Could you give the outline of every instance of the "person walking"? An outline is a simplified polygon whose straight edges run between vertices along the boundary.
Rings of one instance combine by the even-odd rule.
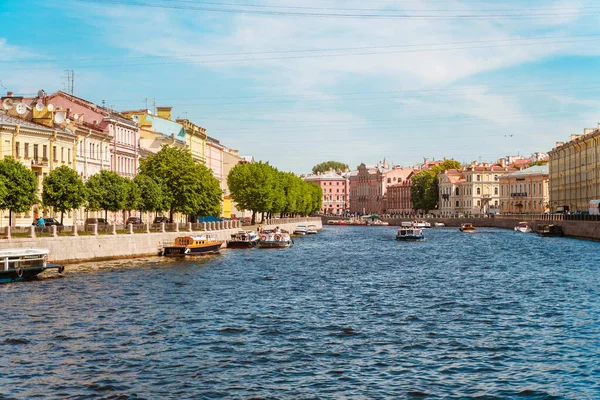
[[[41,217],[38,220],[38,227],[40,227],[40,236],[42,236],[44,231],[45,223],[45,219],[44,221],[43,216],[39,216]]]

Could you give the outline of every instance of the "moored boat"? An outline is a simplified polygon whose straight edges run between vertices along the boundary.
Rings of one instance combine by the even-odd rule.
[[[292,246],[293,242],[288,232],[282,230],[282,231],[275,230],[273,231],[265,231],[261,232],[260,238],[258,243],[258,247],[262,249],[277,248],[286,248]]]
[[[416,220],[412,223],[414,227],[415,227],[423,229],[424,228],[431,228],[431,224],[429,222],[422,220]]]
[[[318,230],[316,225],[312,224],[309,224],[307,228],[307,232],[306,233],[310,235],[313,234],[317,234]]]
[[[445,227],[445,224],[441,222],[435,222],[434,225],[434,227]]]
[[[64,266],[53,264],[47,262],[49,250],[45,249],[30,249],[24,248],[22,249],[12,249],[0,250],[0,279],[0,283],[6,283],[30,280],[36,279],[41,272],[51,269],[55,269],[61,274],[64,270]]]
[[[461,223],[460,231],[463,232],[475,232],[475,227],[470,223],[463,223],[462,225]]]
[[[301,224],[299,225],[297,225],[297,226],[293,232],[294,235],[306,235],[307,233],[307,229],[305,225]]]
[[[530,233],[533,231],[532,229],[527,222],[520,222],[514,227],[514,231],[524,233]]]
[[[396,240],[401,241],[419,241],[424,240],[424,236],[421,228],[415,227],[412,223],[408,222],[403,222],[397,232],[396,236]]]
[[[231,239],[227,243],[227,248],[252,248],[258,245],[259,236],[253,231],[245,231],[243,230],[238,232],[231,235]]]
[[[187,236],[177,237],[173,243],[168,243],[164,245],[160,255],[174,257],[197,256],[202,255],[219,253],[224,241],[217,240],[207,235],[203,235],[199,236]]]
[[[537,227],[536,232],[538,235],[546,237],[559,237],[563,236],[563,232],[562,227],[558,225],[548,224],[546,225],[542,225]]]

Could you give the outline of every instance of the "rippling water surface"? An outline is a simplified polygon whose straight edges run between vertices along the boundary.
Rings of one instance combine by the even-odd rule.
[[[202,260],[169,261],[153,259],[72,267],[63,278],[0,286],[0,398],[296,398],[457,398],[600,399],[600,243],[547,237],[484,228],[466,235],[453,228],[427,230],[424,243],[396,243],[394,227],[326,227],[319,235],[297,238],[295,247],[285,250],[235,250]]]

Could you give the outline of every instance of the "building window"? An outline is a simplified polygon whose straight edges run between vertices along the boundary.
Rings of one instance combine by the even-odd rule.
[[[25,143],[24,146],[24,156],[25,158],[29,158],[29,143]]]
[[[477,181],[481,181],[481,176],[480,175],[476,175],[476,179]]]
[[[61,160],[64,164],[65,161],[64,152],[64,147],[61,147]]]
[[[43,160],[47,160],[48,159],[47,150],[47,145],[43,145],[43,147],[42,156]]]
[[[481,194],[481,189],[478,187],[476,191],[476,194],[479,195]]]
[[[68,163],[71,163],[71,150],[69,147],[68,152]]]
[[[58,161],[57,154],[57,146],[53,146],[53,161]]]
[[[15,144],[15,156],[16,158],[20,158],[20,144],[21,143],[17,142]]]
[[[494,187],[494,195],[498,195],[498,187]]]
[[[455,195],[458,196],[459,196],[459,190],[458,186],[455,190]]]
[[[459,201],[456,201],[456,207],[459,207]]]

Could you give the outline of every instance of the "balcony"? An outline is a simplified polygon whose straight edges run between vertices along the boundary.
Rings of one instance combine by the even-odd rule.
[[[516,193],[511,193],[511,197],[528,197],[528,194],[525,192],[514,192]]]
[[[49,160],[46,158],[33,158],[31,161],[32,168],[33,167],[44,167],[49,165]]]

